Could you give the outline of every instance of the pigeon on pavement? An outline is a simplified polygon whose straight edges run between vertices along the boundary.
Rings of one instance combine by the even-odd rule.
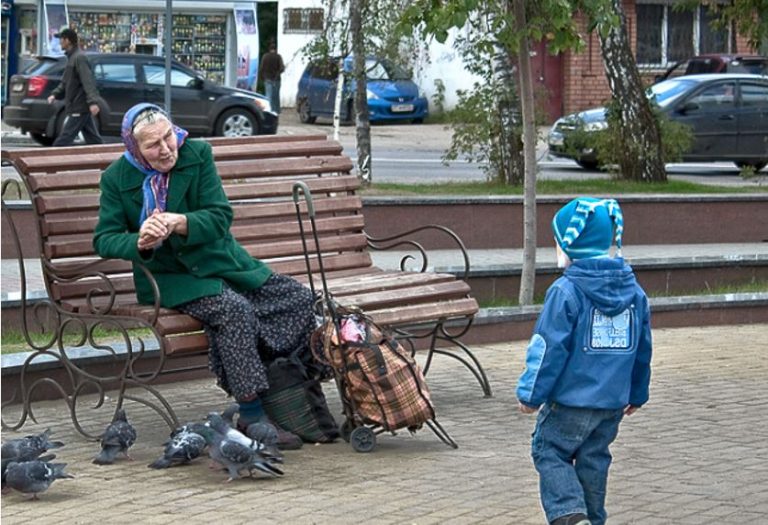
[[[275,426],[266,422],[256,422],[248,425],[245,432],[246,436],[269,447],[276,447],[278,442],[278,433]]]
[[[1,452],[2,460],[30,461],[36,459],[47,450],[63,447],[64,443],[60,441],[50,441],[50,429],[47,429],[39,435],[31,435],[21,438],[10,440],[2,444]]]
[[[6,476],[7,485],[11,488],[25,494],[32,494],[32,499],[38,499],[37,494],[41,493],[47,490],[56,479],[73,478],[75,477],[65,472],[66,463],[53,463],[37,460],[17,462],[11,462],[7,465]]]
[[[169,440],[164,443],[165,447],[162,456],[148,466],[157,469],[167,468],[174,465],[178,465],[187,464],[201,455],[212,438],[213,431],[211,428],[199,423],[189,423],[176,429],[172,432]]]
[[[240,471],[247,470],[252,476],[254,469],[274,477],[284,475],[283,471],[273,464],[282,462],[282,456],[275,450],[271,451],[262,444],[251,439],[229,426],[223,418],[217,413],[210,413],[207,420],[214,431],[212,442],[209,449],[209,454],[212,459],[226,468],[229,473],[227,482],[240,478]]]
[[[47,429],[39,435],[31,435],[21,438],[10,440],[2,444],[0,452],[1,456],[2,481],[0,485],[2,491],[6,491],[6,473],[7,465],[12,462],[20,462],[38,459],[42,461],[49,461],[55,458],[55,454],[51,454],[42,458],[39,455],[51,449],[63,447],[64,443],[60,441],[50,441],[50,429]]]
[[[113,463],[118,453],[122,452],[128,459],[131,459],[128,453],[128,449],[133,445],[137,437],[137,433],[135,429],[127,420],[124,409],[120,408],[116,412],[112,422],[110,423],[101,437],[101,452],[94,458],[93,463],[101,465]]]

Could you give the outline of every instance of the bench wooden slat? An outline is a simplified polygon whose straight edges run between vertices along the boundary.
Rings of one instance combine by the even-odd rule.
[[[241,244],[251,256],[269,262],[270,259],[280,257],[303,256],[304,252],[301,240],[293,241],[282,241],[252,244],[247,242]],[[367,245],[367,240],[364,234],[360,234],[350,234],[342,236],[328,237],[319,240],[324,252],[328,253],[364,250]],[[314,252],[315,250],[314,240],[308,240],[309,249]]]
[[[299,235],[298,223],[293,224],[284,222],[264,224],[236,226],[231,229],[233,235],[241,242],[259,239],[264,240],[276,238],[284,238]],[[339,233],[355,231],[360,232],[364,226],[364,217],[360,215],[346,215],[348,216],[320,218],[315,221],[319,237],[330,233]],[[309,232],[311,226],[309,221],[302,221],[305,232]]]
[[[387,272],[359,275],[350,278],[332,279],[327,282],[332,295],[344,301],[345,296],[378,291],[394,290],[421,285],[435,284],[445,282],[455,281],[456,277],[450,274],[422,273],[412,272]]]
[[[98,193],[80,194],[64,193],[50,193],[40,194],[36,200],[37,209],[41,214],[83,212],[89,211],[98,214],[99,198]],[[283,197],[287,198],[291,196],[294,179],[275,181],[265,181],[253,183],[233,184],[225,186],[225,192],[231,201],[237,201],[248,199]],[[355,191],[360,185],[359,178],[352,176],[340,176],[320,178],[316,177],[305,181],[311,192],[318,194],[317,199],[322,200],[322,193]]]
[[[341,155],[343,149],[339,143],[326,140],[324,141],[310,138],[305,140],[287,141],[280,143],[280,147],[274,147],[274,143],[259,141],[250,141],[238,144],[222,141],[212,144],[215,161],[242,159],[261,159],[265,158],[328,155]],[[13,160],[15,166],[28,173],[41,172],[53,173],[63,171],[91,169],[103,169],[124,153],[124,146],[117,148],[95,148],[87,150],[83,148],[60,149],[57,155],[17,155]]]
[[[327,272],[364,268],[370,267],[372,263],[370,256],[367,252],[357,252],[337,255],[332,255],[324,256],[323,261],[323,266]],[[300,275],[306,273],[306,264],[303,257],[289,260],[270,261],[269,266],[276,272],[292,276]],[[316,258],[310,258],[310,266],[313,273],[319,272],[319,265]],[[321,282],[316,279],[316,283]]]
[[[87,145],[53,148],[19,148],[11,150],[2,149],[0,157],[4,160],[15,161],[20,158],[31,156],[39,157],[67,155],[72,154],[79,155],[96,152],[122,152],[126,149],[122,143],[99,145]],[[254,143],[281,143],[294,141],[301,142],[314,140],[327,141],[329,137],[325,134],[314,133],[310,134],[284,135],[264,135],[237,137],[206,137],[202,139],[210,143],[215,150],[217,145],[249,144]]]
[[[462,281],[455,280],[451,282],[434,283],[418,286],[358,294],[345,296],[343,300],[343,304],[360,307],[364,310],[374,310],[409,303],[426,303],[435,301],[461,298],[468,295],[471,290],[468,284]]]
[[[383,325],[403,328],[427,322],[433,322],[437,319],[454,319],[472,317],[478,310],[479,306],[474,298],[466,298],[436,303],[400,306],[378,310],[373,310],[368,312],[375,321]]]
[[[233,203],[233,214],[235,220],[254,219],[260,219],[274,217],[289,217],[292,215],[295,219],[295,207],[293,201],[285,201],[277,202],[269,202],[261,203],[257,206],[247,204]],[[319,215],[328,213],[351,212],[362,210],[362,201],[359,195],[351,195],[347,196],[336,196],[332,198],[319,198],[314,201],[315,212]],[[306,207],[302,204],[301,209],[305,211]]]
[[[309,174],[315,175],[334,173],[346,173],[352,170],[353,164],[347,157],[333,156],[317,156],[319,157],[285,159],[279,158],[263,159],[257,162],[242,160],[221,163],[217,166],[217,170],[226,187],[228,182],[239,179],[277,177],[281,178],[294,177]],[[31,190],[36,192],[98,189],[102,171],[101,169],[78,169],[73,171],[58,171],[54,173],[40,173],[29,176],[28,180]]]

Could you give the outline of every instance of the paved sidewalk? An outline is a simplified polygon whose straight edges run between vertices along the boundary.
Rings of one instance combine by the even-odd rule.
[[[544,524],[537,497],[537,478],[527,453],[534,419],[516,412],[513,385],[523,366],[524,342],[483,346],[476,351],[490,376],[495,397],[483,399],[478,386],[458,363],[438,356],[428,377],[440,421],[461,447],[456,451],[446,447],[426,429],[411,435],[380,436],[376,450],[369,454],[357,454],[344,441],[287,452],[284,479],[244,479],[224,484],[225,474],[207,469],[207,461],[200,459],[188,466],[156,471],[145,466],[159,455],[168,428],[147,408],[129,401],[126,412],[139,429],[139,440],[131,452],[135,459],[101,467],[90,462],[98,447],[75,433],[61,402],[42,402],[34,406],[39,424],[28,423],[20,432],[3,432],[3,440],[49,428],[68,445],[56,452],[77,479],[57,481],[38,501],[27,501],[17,493],[2,496],[2,523],[106,523],[405,524]],[[768,451],[764,415],[768,410],[768,358],[768,324],[657,330],[654,334],[655,350],[651,402],[637,414],[626,420],[613,451],[615,459],[608,496],[609,524],[726,524],[763,523],[768,512]],[[182,419],[195,419],[228,403],[210,379],[160,386],[173,401]],[[109,408],[91,412],[89,403],[80,408],[88,431],[100,430],[112,405],[106,400]],[[334,384],[328,384],[326,390],[335,415],[340,411]],[[15,410],[7,408],[2,411],[6,422],[13,421]]]

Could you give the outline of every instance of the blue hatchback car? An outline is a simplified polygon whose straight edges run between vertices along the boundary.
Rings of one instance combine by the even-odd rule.
[[[412,79],[402,68],[387,60],[370,57],[366,59],[367,81],[367,94],[370,122],[407,119],[419,124],[428,115],[428,102]],[[323,60],[312,62],[306,67],[299,81],[296,104],[301,122],[312,123],[319,117],[333,118],[339,68],[339,58],[329,58]],[[351,122],[354,117],[353,93],[355,84],[352,80],[353,58],[348,56],[344,61],[345,84],[342,96],[341,117],[342,121]]]

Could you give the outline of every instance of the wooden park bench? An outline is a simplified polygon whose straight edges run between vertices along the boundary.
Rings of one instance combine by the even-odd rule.
[[[332,295],[343,305],[360,307],[381,324],[393,328],[415,348],[414,341],[421,338],[428,349],[426,370],[435,352],[459,359],[473,374],[487,397],[492,393],[481,364],[459,338],[466,333],[479,307],[466,282],[451,274],[426,272],[426,254],[419,243],[407,239],[423,229],[436,230],[448,235],[463,252],[466,272],[470,264],[462,243],[452,231],[434,225],[407,232],[406,237],[372,238],[366,235],[359,180],[352,172],[353,162],[342,154],[342,146],[322,135],[211,138],[216,165],[235,213],[231,231],[251,255],[268,263],[276,271],[307,282],[306,264],[292,191],[295,181],[304,181],[312,193],[324,266]],[[122,144],[60,148],[33,148],[2,152],[2,158],[14,164],[29,194],[39,233],[41,263],[48,299],[45,306],[54,313],[53,340],[33,350],[46,353],[52,348],[66,348],[60,339],[64,331],[80,330],[84,335],[82,345],[111,353],[115,343],[101,345],[87,339],[89,328],[96,325],[125,334],[129,328],[142,327],[157,339],[161,356],[154,356],[149,370],[139,365],[149,354],[135,335],[122,337],[128,352],[120,373],[98,378],[64,356],[58,358],[70,373],[72,385],[58,388],[66,395],[77,431],[87,435],[77,422],[76,401],[88,382],[102,391],[115,387],[119,390],[118,407],[126,397],[156,409],[172,427],[177,421],[174,410],[151,384],[161,374],[177,371],[172,359],[207,353],[208,341],[199,322],[174,310],[137,304],[129,261],[99,259],[92,248],[92,235],[98,218],[100,172],[123,153]],[[419,271],[383,270],[373,265],[369,249],[411,248],[425,260]],[[24,422],[35,385],[25,384],[23,414],[17,428]],[[126,388],[141,387],[148,393],[137,397]],[[310,256],[313,273],[318,270],[316,256]],[[4,217],[12,221],[3,202]],[[309,220],[303,220],[305,230],[309,231]]]

